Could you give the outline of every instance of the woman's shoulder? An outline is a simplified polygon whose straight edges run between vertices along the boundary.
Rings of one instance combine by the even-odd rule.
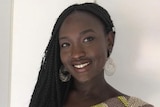
[[[101,103],[94,106],[90,106],[93,107],[154,107],[154,106],[144,101],[139,98],[130,96],[119,96],[117,97],[111,98],[107,100],[106,101]]]
[[[143,107],[154,107],[152,105],[146,102],[141,99],[136,97],[130,96],[130,98],[129,96],[127,100],[129,107],[140,107],[138,106]],[[123,101],[122,100],[122,102],[123,102]]]

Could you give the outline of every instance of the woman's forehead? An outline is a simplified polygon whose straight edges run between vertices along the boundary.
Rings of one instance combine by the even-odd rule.
[[[104,28],[100,20],[95,17],[94,15],[86,13],[87,12],[77,12],[73,13],[67,17],[66,18],[62,24],[60,28],[60,29],[59,33],[61,34],[65,34],[67,32],[68,34],[68,31],[73,32],[77,31],[78,30],[93,29],[91,28],[98,29],[104,29]]]
[[[95,25],[93,26],[98,25],[104,26],[100,19],[96,17],[96,16],[91,13],[84,11],[75,11],[73,12],[65,18],[60,28],[60,29],[64,27],[78,25],[76,24],[83,25],[81,24],[86,25],[88,24],[88,26],[91,25]],[[73,25],[70,25],[71,24]]]

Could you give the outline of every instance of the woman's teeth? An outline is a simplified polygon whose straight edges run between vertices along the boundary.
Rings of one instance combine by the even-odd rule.
[[[82,68],[88,65],[89,63],[90,62],[82,64],[76,65],[73,66],[76,68]]]

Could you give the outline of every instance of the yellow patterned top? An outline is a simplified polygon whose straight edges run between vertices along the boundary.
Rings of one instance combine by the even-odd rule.
[[[93,107],[107,107],[109,106],[105,103],[101,103],[96,105],[90,106]]]
[[[131,97],[127,98],[123,96],[117,96],[119,97],[112,98],[112,101],[111,99],[109,103],[109,101],[103,102],[102,103],[91,106],[92,107],[114,107],[116,105],[117,106],[118,105],[118,107],[142,107],[147,105],[147,107],[155,107],[145,102],[140,99],[135,97]],[[118,103],[117,102],[118,100]]]

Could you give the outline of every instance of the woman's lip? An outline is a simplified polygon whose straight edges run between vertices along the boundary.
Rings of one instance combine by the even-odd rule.
[[[80,69],[85,67],[89,65],[90,63],[91,62],[87,62],[82,64],[77,64],[73,65],[74,67]]]
[[[84,72],[87,72],[88,70],[88,66],[92,63],[89,62],[85,62],[87,63],[73,65],[75,71],[78,72],[82,72],[80,73]]]

